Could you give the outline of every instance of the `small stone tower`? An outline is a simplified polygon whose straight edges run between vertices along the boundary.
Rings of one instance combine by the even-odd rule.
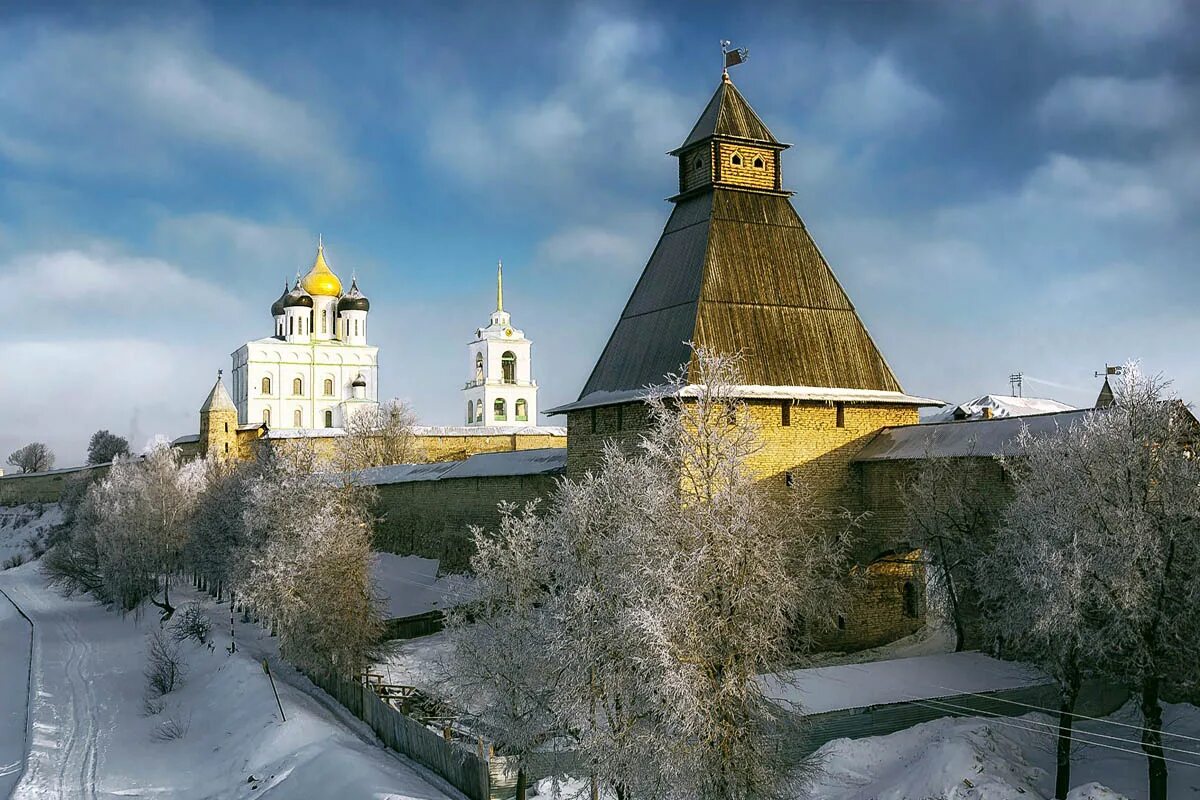
[[[200,410],[200,427],[199,450],[203,456],[225,459],[237,457],[237,439],[238,417],[237,410],[223,384],[219,370],[217,379],[211,391]]]

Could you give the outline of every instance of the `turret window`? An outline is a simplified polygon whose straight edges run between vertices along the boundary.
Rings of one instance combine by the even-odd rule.
[[[516,366],[516,355],[511,351],[505,351],[501,357],[502,375],[503,382],[507,384],[516,384],[515,370]]]
[[[356,318],[354,321],[354,335],[357,336],[359,335],[359,322]]]
[[[733,166],[740,166],[742,163],[742,159],[740,155],[735,152],[731,157],[730,161]]]
[[[321,331],[323,334],[327,332],[327,326],[328,310],[324,308],[321,313]]]
[[[324,394],[327,396],[332,396],[334,389],[334,384],[333,379],[329,378],[325,378],[323,384]]]
[[[763,159],[760,157],[756,157],[753,162],[754,168],[759,169],[763,169],[765,165]]]
[[[268,375],[262,378],[261,385],[261,393],[268,396],[271,392],[271,379]]]
[[[333,414],[332,410],[324,410],[324,426],[327,428],[333,428]]]
[[[528,417],[527,410],[527,402],[523,399],[518,399],[515,404],[515,416],[517,421],[527,421]]]
[[[290,335],[294,334],[295,324],[295,317],[289,316],[288,321],[288,334]]]
[[[294,410],[294,417],[293,421],[295,427],[302,427],[303,419],[302,411],[299,409]]]
[[[293,394],[296,396],[303,396],[303,382],[301,378],[298,377],[293,380]]]
[[[505,400],[501,399],[497,399],[494,403],[494,419],[497,421],[507,421],[506,405]]]

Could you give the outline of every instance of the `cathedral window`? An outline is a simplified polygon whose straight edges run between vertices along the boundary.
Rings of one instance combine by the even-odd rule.
[[[494,419],[497,421],[507,421],[506,404],[504,399],[497,399],[494,403]]]
[[[484,404],[481,399],[476,405],[475,414],[475,421],[481,424],[484,420],[484,410],[485,412]]]
[[[472,423],[475,418],[474,409],[474,405],[473,401],[468,401],[467,408],[467,423]]]
[[[356,318],[354,321],[354,335],[357,336],[359,335],[359,322]]]
[[[326,334],[327,330],[327,324],[328,310],[323,308],[321,315],[321,332]]]
[[[301,378],[298,377],[293,380],[293,394],[296,396],[303,396],[303,382]]]
[[[294,411],[294,427],[302,427],[303,418],[301,410],[298,409]]]
[[[264,424],[269,425],[271,421],[271,413],[269,408],[263,410],[262,420]]]
[[[327,428],[333,428],[333,414],[332,410],[324,410],[324,426]]]
[[[262,394],[267,395],[271,394],[271,378],[268,376],[262,378],[261,385],[261,390]]]
[[[288,334],[290,335],[294,333],[295,325],[295,317],[289,316],[288,321]]]
[[[504,383],[511,384],[516,384],[515,368],[516,366],[516,355],[511,351],[505,351],[501,358],[502,372],[502,379]]]
[[[528,417],[526,400],[522,399],[518,399],[515,404],[515,416],[517,421],[527,421]]]
[[[329,378],[325,378],[323,384],[324,394],[327,396],[333,396],[334,384],[333,379]]]

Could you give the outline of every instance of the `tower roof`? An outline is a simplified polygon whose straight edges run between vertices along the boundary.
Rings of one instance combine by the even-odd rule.
[[[218,371],[218,377],[212,389],[200,410],[201,414],[213,411],[232,411],[236,413],[236,407],[224,386],[221,377],[221,373]]]
[[[663,383],[668,374],[695,368],[688,342],[715,352],[743,354],[742,371],[746,386],[841,389],[846,396],[875,398],[874,402],[915,403],[903,390],[784,191],[710,182],[674,199],[677,203],[611,336],[589,376],[578,401],[559,410],[603,403],[602,398],[619,398]],[[683,146],[712,137],[739,137],[782,148],[729,81],[724,80]]]
[[[673,154],[712,137],[725,137],[733,139],[750,140],[783,148],[788,147],[777,140],[725,74],[720,84],[684,142]]]

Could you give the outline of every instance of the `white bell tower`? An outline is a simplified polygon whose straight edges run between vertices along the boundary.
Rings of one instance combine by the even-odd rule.
[[[510,316],[503,308],[502,264],[498,262],[496,310],[491,314],[489,325],[476,331],[476,339],[468,344],[470,377],[463,390],[463,413],[467,425],[480,426],[525,427],[537,425],[537,385],[532,376],[531,359],[531,341],[519,330],[512,327]]]

